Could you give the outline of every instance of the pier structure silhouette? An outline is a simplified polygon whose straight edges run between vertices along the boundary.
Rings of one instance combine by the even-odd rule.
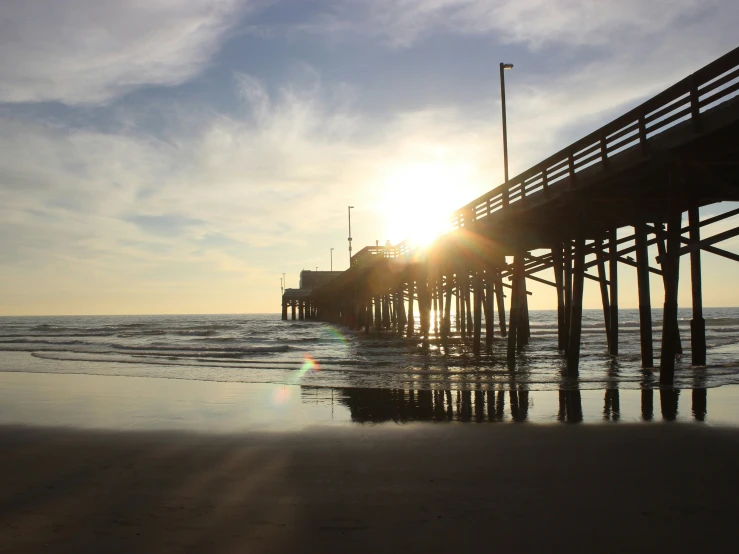
[[[305,318],[327,321],[359,329],[392,332],[413,338],[468,341],[476,355],[491,346],[495,329],[507,340],[507,364],[515,368],[517,353],[530,341],[527,280],[551,285],[557,304],[558,348],[566,357],[568,376],[578,375],[582,329],[584,279],[599,282],[609,354],[619,355],[618,301],[618,272],[623,265],[637,268],[641,362],[644,368],[659,367],[661,386],[673,384],[676,355],[683,353],[677,317],[681,257],[689,257],[692,295],[691,347],[692,365],[706,365],[706,332],[702,311],[701,252],[739,261],[739,256],[715,245],[739,234],[739,226],[701,239],[702,229],[739,213],[739,208],[700,220],[701,207],[739,199],[739,47],[600,128],[453,212],[451,230],[426,248],[415,248],[409,243],[361,248],[352,258],[350,268],[310,291],[283,295],[283,319],[287,319],[287,304],[296,305]],[[662,277],[664,297],[661,350],[656,356],[653,345],[649,273]],[[656,244],[658,256],[650,260],[647,248]]]
[[[537,391],[530,392],[525,386],[517,386],[507,390],[488,388],[461,389],[441,388],[428,389],[398,388],[386,389],[351,387],[336,390],[302,385],[302,395],[304,402],[314,402],[320,394],[322,402],[335,402],[348,408],[353,422],[364,423],[429,421],[440,422],[451,421],[481,423],[486,422],[529,422],[530,393],[536,395]],[[682,403],[683,418],[701,422],[705,420],[708,409],[706,388],[696,388],[684,391],[669,386],[658,390],[644,389],[640,391],[640,421],[650,422],[660,417],[664,421],[675,421],[678,415],[678,406]],[[567,388],[558,390],[558,410],[544,414],[552,421],[579,423],[583,421],[582,391],[576,388]],[[602,391],[604,398],[601,418],[605,421],[618,421],[621,417],[619,388],[610,388]],[[658,404],[655,410],[655,394]],[[632,412],[631,421],[636,421]],[[683,392],[683,403],[679,402]]]

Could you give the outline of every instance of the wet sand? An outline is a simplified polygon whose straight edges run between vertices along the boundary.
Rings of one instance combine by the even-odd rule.
[[[739,463],[739,430],[684,424],[572,426],[562,425],[505,425],[417,424],[332,427],[310,426],[299,431],[251,432],[235,434],[198,434],[179,432],[124,432],[0,426],[0,552],[459,552],[471,548],[502,552],[617,552],[733,550],[737,509],[736,488]]]

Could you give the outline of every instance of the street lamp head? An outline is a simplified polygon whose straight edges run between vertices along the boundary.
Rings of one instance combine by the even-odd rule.
[[[502,63],[500,64],[503,69],[513,69],[513,64],[509,63]]]
[[[347,206],[351,209],[352,209],[355,207],[353,206]]]

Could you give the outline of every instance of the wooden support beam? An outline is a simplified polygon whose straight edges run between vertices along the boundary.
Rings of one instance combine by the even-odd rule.
[[[618,251],[619,258],[633,252],[637,252],[636,237],[636,233],[633,237],[635,244],[622,250]],[[653,245],[657,243],[659,239],[655,238],[651,239],[645,241],[645,247]],[[595,261],[586,262],[585,267],[586,270],[597,265],[598,261],[594,260]],[[647,225],[643,222],[636,222],[635,228],[639,225],[644,225],[644,231],[645,237],[647,232]],[[647,265],[647,271],[648,269],[648,263]]]
[[[641,407],[642,419],[645,421],[651,421],[653,418],[654,409],[653,406],[653,389],[642,389],[641,394]]]
[[[458,315],[459,320],[460,332],[462,338],[466,338],[467,334],[467,288],[467,270],[466,268],[458,273],[458,291],[460,311]]]
[[[563,351],[566,349],[567,335],[565,328],[565,301],[564,297],[565,289],[563,281],[564,280],[563,271],[563,260],[562,243],[557,243],[551,248],[554,265],[554,271],[557,301],[558,337],[558,350]]]
[[[691,247],[690,253],[699,250],[701,250],[721,256],[734,261],[739,261],[739,255],[733,253],[701,242],[702,241],[694,241],[689,238],[681,237],[679,239],[682,244],[689,245],[681,249],[681,256],[689,253],[685,250]],[[657,256],[656,261],[661,264],[661,256]],[[658,233],[662,233],[662,231],[657,231]]]
[[[467,326],[467,330],[468,336],[472,335],[474,327],[473,322],[473,317],[471,299],[471,285],[469,273],[468,269],[467,274],[465,281],[465,298],[466,306]]]
[[[473,281],[474,307],[474,318],[473,327],[474,331],[473,342],[473,352],[476,356],[480,354],[481,346],[482,311],[483,307],[483,293],[482,270],[478,268],[474,273]]]
[[[583,293],[584,289],[584,277],[585,241],[581,234],[575,241],[573,278],[570,323],[569,339],[567,351],[567,372],[568,376],[577,376],[579,372],[580,342],[581,342],[582,326]]]
[[[586,272],[582,274],[584,278],[605,285],[610,285],[610,282],[604,277],[596,276]],[[555,287],[558,285],[540,277],[536,277],[532,275],[526,275],[528,278],[551,287]],[[513,276],[509,276],[507,280],[511,281],[513,280]],[[532,293],[528,293],[529,295]]]
[[[489,265],[486,271],[484,306],[485,306],[485,318],[486,334],[485,338],[486,342],[486,349],[490,350],[492,346],[495,326],[494,313],[494,268]]]
[[[506,317],[504,297],[503,286],[502,279],[500,275],[500,266],[495,269],[495,290],[500,332],[502,337],[506,337],[507,335]]]
[[[531,275],[527,275],[528,278],[534,281],[554,287],[558,287],[564,290],[564,286],[562,285],[557,285],[557,283],[541,278]]]
[[[739,235],[739,227],[723,232],[697,242],[691,242],[686,246],[683,247],[678,250],[678,256],[681,256],[699,249],[704,249],[706,247]],[[658,256],[658,262],[661,262],[659,258]],[[679,234],[678,239],[679,241]]]
[[[621,257],[609,255],[608,258],[610,262],[615,259],[619,262],[623,263],[632,267],[638,267],[637,263],[631,259],[626,257]],[[649,267],[648,270],[651,273],[661,276],[664,274],[661,270],[655,268]]]
[[[460,274],[458,267],[455,276],[455,326],[458,333],[462,334],[462,322],[463,318],[461,315],[461,297]]]
[[[515,358],[518,341],[518,334],[520,331],[520,322],[519,324],[521,305],[521,301],[522,295],[520,289],[522,285],[522,281],[520,277],[523,270],[523,250],[517,249],[514,259],[513,266],[514,275],[510,306],[509,327],[507,350],[507,361],[510,368],[515,367]]]
[[[528,276],[550,268],[554,265],[550,255],[533,258],[538,264],[527,265],[526,272]],[[596,245],[594,242],[585,246],[585,255],[592,255],[595,251]],[[628,235],[617,240],[618,245],[634,240],[634,235]],[[598,259],[586,263],[585,268],[586,270],[597,265]],[[635,251],[635,247],[631,247],[619,252],[620,255]],[[626,257],[619,260],[625,263],[630,263]],[[610,251],[606,256],[606,260],[610,260],[611,255]],[[649,242],[649,244],[654,244],[656,240]],[[510,274],[504,272],[504,277]],[[593,279],[597,279],[595,276],[589,276]],[[658,272],[657,269],[652,272]]]
[[[691,271],[692,309],[691,330],[691,347],[692,365],[702,366],[706,364],[706,348],[705,321],[703,317],[702,292],[701,259],[700,248],[690,253]],[[698,204],[694,204],[688,211],[689,223],[689,235],[692,242],[700,243],[699,210]]]
[[[604,323],[609,353],[611,350],[611,335],[610,328],[611,324],[610,311],[610,301],[607,281],[606,280],[606,272],[603,252],[602,241],[598,239],[599,246],[597,254],[598,260],[598,272],[600,283],[601,300],[604,318]]]
[[[571,240],[567,239],[563,244],[564,249],[563,260],[563,272],[565,291],[564,297],[565,303],[565,323],[564,327],[566,331],[565,352],[569,346],[570,327],[572,292],[572,247]]]
[[[415,329],[414,306],[414,295],[415,281],[413,276],[411,275],[408,280],[408,313],[407,320],[406,337],[412,337],[414,333]]]
[[[528,295],[526,294],[526,274],[523,269],[521,272],[521,310],[519,323],[520,327],[518,335],[518,348],[519,350],[524,346],[528,344],[530,339],[530,319],[528,307]]]
[[[452,274],[448,273],[446,278],[445,291],[446,299],[445,303],[444,320],[442,327],[442,339],[446,341],[451,331],[451,312],[453,289]]]
[[[433,308],[433,317],[434,335],[437,336],[439,335],[439,318],[438,320],[439,310],[438,293],[439,289],[438,278],[436,271],[430,271],[432,282],[431,284]]]
[[[739,208],[731,210],[706,219],[698,223],[698,226],[701,227],[732,217],[739,214]],[[681,229],[681,234],[690,230],[691,226],[690,223],[688,226]]]
[[[712,253],[719,256],[739,262],[739,255],[711,246],[707,246],[705,245],[699,248],[707,252]]]
[[[642,367],[649,368],[654,366],[653,357],[650,287],[649,281],[647,239],[646,226],[643,222],[638,222],[635,226],[636,245],[638,290],[639,302],[640,332]]]
[[[402,279],[399,283],[398,288],[396,294],[396,307],[398,323],[398,332],[402,335],[407,323],[407,318],[405,309],[404,294],[404,284]]]
[[[439,267],[438,272],[438,284],[437,282],[438,290],[438,297],[439,311],[438,315],[439,321],[439,335],[440,337],[443,328],[445,315],[445,282],[444,269],[441,267]]]
[[[654,226],[657,240],[658,254],[657,260],[665,260],[666,246],[665,240],[667,235],[663,230],[663,225],[660,223]],[[674,326],[671,324],[667,326],[674,331],[676,337],[672,337],[672,341],[671,346],[675,348],[675,354],[682,354],[682,349],[677,322],[677,315],[676,313],[675,318]],[[668,279],[668,272],[663,269],[662,275],[663,279],[663,285],[667,291],[669,277]],[[665,328],[665,324],[663,319],[663,332]],[[666,265],[659,261],[663,266]]]
[[[660,397],[660,406],[663,419],[667,421],[674,421],[676,418],[678,410],[679,390],[672,388],[666,388],[664,387],[659,389]]]
[[[466,289],[465,294],[467,305],[467,333],[471,336],[474,329],[474,323],[472,315],[472,283],[471,279],[468,273],[467,280],[467,285]]]
[[[422,271],[421,277],[418,283],[419,295],[419,308],[421,312],[421,319],[422,333],[425,340],[429,339],[431,313],[431,300],[429,288],[429,275],[428,268],[426,265]]]
[[[618,330],[619,326],[618,313],[618,269],[617,264],[620,259],[616,256],[617,246],[617,230],[614,226],[609,233],[609,248],[611,252],[609,263],[610,297],[610,330],[609,353],[614,356],[618,355],[619,345],[619,334]]]
[[[692,391],[692,413],[694,414],[694,418],[698,421],[704,421],[707,410],[707,388],[694,388]]]

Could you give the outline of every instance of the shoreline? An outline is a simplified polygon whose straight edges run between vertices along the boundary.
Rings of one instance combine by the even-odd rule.
[[[407,424],[421,422],[509,424],[523,422],[536,425],[580,422],[586,425],[685,423],[696,425],[739,427],[739,385],[729,385],[706,389],[591,389],[562,391],[514,389],[472,390],[382,389],[344,388],[121,376],[106,376],[66,373],[0,372],[0,425],[56,426],[60,427],[111,430],[175,430],[219,433],[240,432],[264,429],[284,431],[297,430],[310,425],[353,426],[364,424]]]

